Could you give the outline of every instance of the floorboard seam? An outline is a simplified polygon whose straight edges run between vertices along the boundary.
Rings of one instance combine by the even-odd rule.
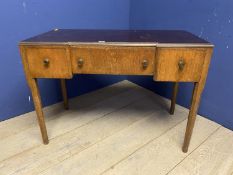
[[[205,140],[204,138],[204,141],[199,144],[194,150],[187,154],[187,156],[186,156],[170,170],[165,174],[168,175],[179,165],[186,159],[196,150],[203,144],[213,135],[222,127],[220,126],[214,130]]]
[[[121,162],[125,160],[129,157],[135,153],[139,150],[143,148],[152,142],[159,138],[163,135],[170,131],[170,130],[186,120],[185,118],[184,120],[183,120],[179,122],[175,125],[170,128],[169,128],[164,132],[159,135],[151,140],[147,142],[143,145],[137,149],[127,156],[121,159],[121,160],[114,164],[109,168],[105,170],[101,173],[98,175],[102,175],[106,172],[114,167]]]
[[[110,135],[109,135],[106,137],[98,141],[93,144],[92,144],[88,147],[84,148],[84,149],[77,153],[71,154],[71,157],[69,157],[65,159],[64,159],[56,164],[55,164],[48,168],[38,173],[40,173],[40,174],[46,171],[52,167],[57,165],[58,164],[63,162],[69,159],[74,156],[79,154],[87,149],[89,149],[95,145],[101,142],[114,135],[126,129],[132,125],[142,120],[147,120],[145,119],[149,118],[149,115],[153,113],[152,111],[150,114],[149,112],[146,116],[145,114],[145,118],[144,118],[137,120],[121,129]],[[135,103],[135,101],[121,108],[120,109],[124,108],[134,103]],[[98,118],[101,119],[105,117],[107,116],[102,116],[104,117]],[[143,98],[145,97],[140,97]],[[148,117],[146,117],[147,115]],[[98,120],[97,118],[96,120]],[[70,130],[69,132],[71,132]]]
[[[50,139],[50,141],[54,139],[64,135],[68,133],[72,132],[72,131],[85,126],[91,123],[103,118],[112,113],[122,109],[136,102],[136,100],[138,100],[142,98],[145,98],[145,96],[141,97],[140,97],[136,99],[132,102],[130,102],[130,103],[126,105],[116,109],[108,113],[107,113],[100,117],[90,121],[71,130],[70,130],[59,135]],[[0,161],[0,163],[1,163],[9,159],[13,158],[13,157],[24,153],[40,146],[41,146],[41,144],[38,144],[28,149],[23,151],[23,152],[18,153],[7,158]],[[47,145],[42,145],[44,146],[45,146]],[[28,128],[29,129],[32,127]],[[36,127],[35,125],[34,127]]]
[[[116,134],[119,132],[123,131],[124,130],[137,122],[138,122],[147,118],[149,117],[146,117],[146,118],[136,121],[122,129],[121,129],[113,134],[110,135],[101,140],[98,141],[86,148],[85,148],[81,151],[77,153],[71,155],[74,156],[80,154],[81,152],[87,150],[85,149],[89,149],[95,145],[103,141]],[[67,160],[71,158],[72,157],[69,157],[65,159],[56,164],[55,163],[54,165],[50,167],[45,170],[41,171],[40,174],[46,171],[52,167],[57,165],[57,164],[62,163],[62,162]]]
[[[90,105],[90,106],[84,106],[79,108],[79,109],[83,109],[88,108],[88,107],[93,106],[105,100],[114,97],[112,96],[117,96],[128,91],[130,91],[137,88],[138,87],[133,87],[128,89],[111,96],[107,97],[106,97],[103,99],[95,103]],[[38,125],[37,119],[36,122],[31,125],[27,128],[22,129],[21,131],[17,132],[17,134],[21,132],[23,132],[29,129]],[[63,113],[68,114],[69,114],[73,112],[74,111],[64,110],[60,112],[53,115],[57,115],[59,116],[65,114]],[[51,108],[49,107],[53,108],[53,105],[60,105],[58,104],[62,105],[59,107],[64,108],[63,106],[63,102],[59,102],[54,104],[53,104],[49,106],[46,106],[45,108]],[[52,121],[56,119],[58,118],[50,118],[52,119],[47,118],[45,114],[44,113],[45,117],[45,121],[47,122]],[[26,114],[30,113],[34,112],[35,118],[36,116],[37,115],[35,110],[24,114],[19,115],[21,116],[22,115],[28,115]],[[78,96],[70,99],[68,100],[72,101],[75,101],[80,97]],[[12,134],[11,134],[6,137],[2,138],[3,139],[9,138],[10,137],[16,134],[14,133]],[[19,117],[17,116],[14,117],[6,120],[12,120],[17,117]],[[111,85],[100,89],[99,90],[110,87],[111,86],[113,85]],[[85,95],[89,95],[87,92],[86,94],[82,94]],[[43,110],[44,110],[43,108],[44,108],[43,106],[42,111]],[[1,122],[7,121],[5,120]],[[93,93],[95,92],[94,90]],[[97,89],[96,91],[98,91]],[[44,111],[43,112],[45,113]]]

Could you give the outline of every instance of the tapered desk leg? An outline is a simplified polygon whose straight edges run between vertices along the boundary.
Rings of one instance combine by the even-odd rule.
[[[178,82],[175,82],[173,88],[172,99],[171,99],[170,114],[173,115],[174,113],[175,107],[177,94],[178,92],[178,86],[179,86]]]
[[[212,48],[208,48],[206,51],[205,59],[199,82],[195,82],[193,92],[191,106],[189,113],[187,125],[185,135],[183,146],[182,148],[183,152],[187,152],[188,150],[189,145],[195,122],[196,116],[198,109],[202,92],[204,88],[207,76],[209,66],[212,53]]]
[[[188,150],[189,144],[191,139],[192,133],[194,126],[198,109],[200,100],[203,87],[200,83],[195,83],[194,86],[193,94],[192,98],[191,107],[189,113],[187,125],[186,129],[184,142],[182,150],[186,153]]]
[[[43,142],[44,144],[48,144],[49,141],[48,140],[47,131],[45,123],[44,115],[42,110],[42,106],[41,99],[38,86],[37,81],[36,79],[31,79],[30,82],[30,86],[31,90],[34,103],[35,108],[37,115],[37,117],[40,129],[42,136]]]
[[[64,103],[64,107],[67,111],[69,109],[68,98],[67,94],[66,83],[65,79],[61,79],[61,89]]]

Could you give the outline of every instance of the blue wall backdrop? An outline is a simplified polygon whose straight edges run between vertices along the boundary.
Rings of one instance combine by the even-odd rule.
[[[18,42],[21,40],[46,31],[56,28],[102,28],[107,29],[111,28],[116,29],[129,29],[129,0],[98,0],[100,1],[92,0],[39,0],[2,0],[0,3],[0,55],[1,59],[0,68],[0,121],[17,115],[28,112],[34,109],[29,89],[26,83],[20,56],[19,57]],[[98,76],[87,76],[76,76],[73,80],[68,82],[69,96],[75,96],[113,83],[125,79],[125,77]],[[52,104],[60,100],[61,100],[59,81],[49,80],[41,80],[39,83],[41,91],[43,104],[46,105]]]
[[[187,30],[214,43],[215,47],[207,81],[200,106],[199,113],[200,114],[221,124],[233,130],[233,67],[233,37],[232,39],[233,31],[233,0],[214,0],[210,1],[196,0],[181,0],[177,1],[171,0],[131,0],[130,17],[130,29],[178,29]],[[128,77],[128,79],[136,83],[152,90],[164,96],[170,97],[171,91],[171,84],[167,83],[157,83],[153,82],[151,77],[144,77],[145,79],[138,77]],[[188,84],[181,84],[181,88],[179,90],[178,103],[184,106],[189,107],[192,85]]]
[[[233,25],[233,0],[212,0],[211,2],[200,0],[181,0],[177,1],[167,0],[101,0],[97,1],[93,0],[71,0],[67,1],[63,0],[59,1],[53,0],[20,0],[16,1],[10,0],[2,0],[0,4],[0,54],[1,58],[0,71],[0,120],[4,120],[11,117],[34,110],[29,89],[26,83],[17,45],[19,41],[28,37],[56,28],[84,28],[107,29],[176,29],[187,30],[214,43],[215,47],[214,53],[210,68],[206,86],[200,106],[199,114],[215,121],[233,130],[233,106],[232,102],[233,96],[233,58],[233,41],[232,37]],[[75,76],[73,80],[68,81],[69,96],[72,97],[97,89],[124,79],[127,79],[154,91],[166,97],[170,97],[172,84],[168,83],[157,83],[152,81],[152,77],[120,76],[110,76],[86,75],[84,76]],[[61,100],[59,81],[53,80],[39,80],[44,105],[49,105]],[[181,84],[178,99],[178,103],[189,108],[192,88],[192,84]]]

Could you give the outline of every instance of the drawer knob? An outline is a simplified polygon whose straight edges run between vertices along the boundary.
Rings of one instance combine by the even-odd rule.
[[[142,68],[145,69],[148,67],[148,62],[145,58],[142,62]]]
[[[82,68],[81,67],[83,66],[84,62],[85,61],[81,58],[79,58],[78,61],[78,67]]]
[[[43,61],[44,66],[47,67],[49,66],[50,62],[48,58],[45,58]]]
[[[183,59],[180,59],[178,62],[178,66],[180,71],[182,71],[184,69],[185,63]]]

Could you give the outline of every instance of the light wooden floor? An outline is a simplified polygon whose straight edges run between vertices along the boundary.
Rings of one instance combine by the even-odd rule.
[[[50,175],[136,175],[158,175],[162,174],[181,175],[224,175],[233,174],[233,132],[215,123],[198,115],[188,154],[181,151],[188,110],[177,105],[175,115],[168,115],[169,101],[149,91],[127,81],[124,81],[105,88],[76,98],[70,101],[71,110],[65,111],[61,103],[45,108],[46,122],[50,141],[49,145],[43,146],[34,111],[29,113],[0,123],[0,175],[33,175],[37,174]]]

